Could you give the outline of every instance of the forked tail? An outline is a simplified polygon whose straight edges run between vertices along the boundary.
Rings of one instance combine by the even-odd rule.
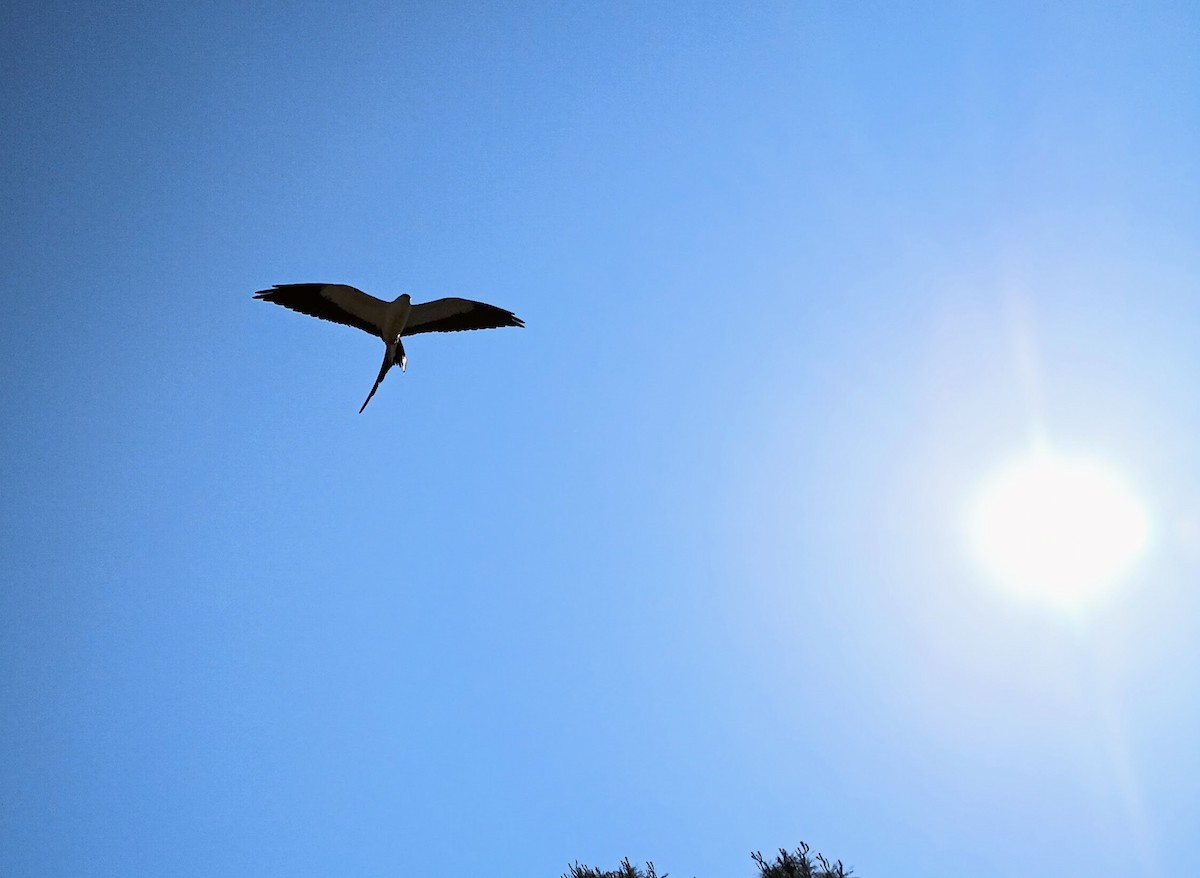
[[[394,364],[393,357],[393,351],[389,348],[385,353],[381,368],[373,386],[360,409],[360,414],[364,411],[367,405],[371,400],[387,373]]]

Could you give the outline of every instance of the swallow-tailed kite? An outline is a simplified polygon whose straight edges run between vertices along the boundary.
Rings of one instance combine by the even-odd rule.
[[[256,292],[253,297],[308,315],[357,328],[383,340],[386,348],[380,372],[360,411],[364,410],[389,370],[394,364],[406,369],[406,357],[401,338],[405,336],[428,332],[444,332],[505,327],[524,327],[523,321],[511,312],[491,305],[460,298],[445,298],[413,305],[407,292],[391,302],[382,301],[348,285],[311,283],[274,285],[272,289]]]

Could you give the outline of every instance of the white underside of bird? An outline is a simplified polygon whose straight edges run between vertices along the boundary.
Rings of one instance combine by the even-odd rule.
[[[523,327],[525,323],[511,312],[488,304],[460,298],[445,298],[413,305],[409,294],[403,294],[390,302],[373,297],[351,286],[336,284],[287,284],[256,292],[253,297],[305,314],[360,329],[381,339],[386,347],[381,369],[359,413],[363,412],[389,370],[397,364],[405,371],[407,360],[402,340],[403,336],[429,332],[444,332],[506,327]]]

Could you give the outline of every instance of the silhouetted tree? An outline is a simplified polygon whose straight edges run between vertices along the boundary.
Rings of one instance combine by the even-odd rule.
[[[760,869],[760,878],[850,878],[852,871],[845,869],[841,860],[832,863],[823,855],[819,853],[810,859],[810,847],[802,841],[800,846],[793,854],[781,848],[778,855],[773,863],[767,863],[761,852],[754,852],[751,856]]]
[[[820,853],[810,856],[811,848],[803,842],[793,853],[781,848],[773,862],[767,862],[761,852],[752,852],[751,857],[758,867],[760,872],[758,878],[852,878],[853,871],[844,867],[841,859],[833,863]],[[646,872],[634,866],[625,857],[617,870],[605,871],[576,863],[560,878],[667,878],[667,873],[657,876],[652,862],[646,862]]]
[[[569,874],[564,874],[561,878],[667,878],[667,874],[657,876],[652,862],[646,862],[647,869],[645,872],[632,865],[627,857],[622,860],[619,869],[610,871],[603,871],[594,867],[581,866],[577,863],[571,866]]]

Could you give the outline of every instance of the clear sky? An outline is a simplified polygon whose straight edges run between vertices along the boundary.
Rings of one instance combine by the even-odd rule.
[[[808,842],[872,876],[1013,875],[1119,876],[1200,874],[1200,248],[1200,14],[1192,3],[282,4],[8,3],[0,27],[3,319],[0,323],[0,875],[560,875],[571,860],[611,867],[625,854],[687,878],[751,875],[750,851]],[[964,524],[979,484],[1036,440],[1105,459],[1144,502],[1150,545],[1117,588],[1076,613],[1060,613],[999,590],[970,553]],[[529,328],[415,338],[364,414],[356,413],[377,370],[383,343],[250,298],[273,282],[347,282],[384,298],[469,296],[516,311]]]

